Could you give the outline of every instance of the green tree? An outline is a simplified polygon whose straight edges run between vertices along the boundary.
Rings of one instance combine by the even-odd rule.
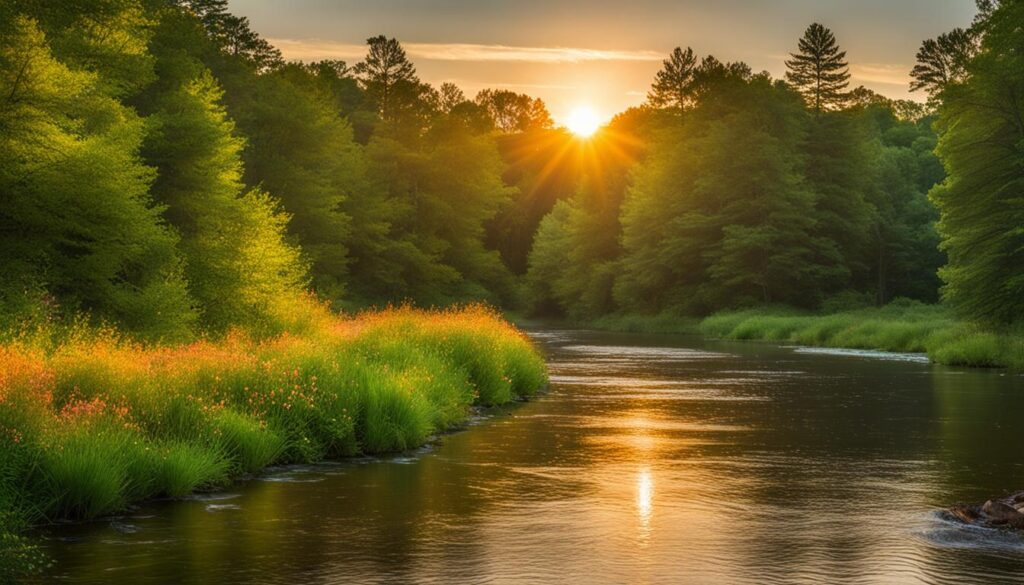
[[[447,114],[451,113],[454,109],[467,101],[465,94],[455,83],[445,82],[440,86],[439,93],[439,104],[441,112]]]
[[[199,18],[210,38],[221,51],[260,72],[266,72],[280,67],[284,62],[280,51],[252,30],[247,17],[239,17],[228,13],[228,0],[172,0],[173,4],[179,6]]]
[[[1024,125],[1020,124],[1024,115],[1024,42],[1020,33],[1024,20],[1024,3],[1000,2],[976,28],[980,35],[978,52],[966,65],[963,79],[949,83],[937,94],[940,104],[937,126],[940,138],[937,151],[950,176],[929,194],[941,213],[939,228],[950,261],[941,271],[945,297],[968,318],[995,325],[1019,323],[1024,315],[1024,211],[1021,196],[1024,191]]]
[[[393,130],[399,129],[420,131],[424,123],[423,119],[429,108],[424,96],[428,87],[419,80],[415,67],[408,59],[404,50],[396,39],[380,35],[366,40],[369,48],[366,59],[358,64],[354,70],[357,74],[368,99],[373,103],[380,118]]]
[[[277,203],[260,190],[243,191],[241,155],[245,141],[234,134],[235,127],[220,103],[222,91],[208,70],[176,89],[157,96],[150,119],[152,129],[144,144],[143,155],[159,172],[151,192],[165,208],[164,216],[181,233],[181,247],[186,259],[185,273],[193,296],[198,301],[206,324],[214,330],[230,326],[270,321],[277,303],[297,293],[304,282],[304,269],[297,250],[283,240],[287,216],[279,212]]]
[[[545,129],[553,127],[553,121],[545,105],[542,100],[507,90],[484,89],[479,92],[475,99],[476,104],[485,110],[496,128],[503,133],[514,133]]]
[[[354,233],[351,246],[353,287],[358,297],[370,302],[398,301],[412,299],[425,304],[441,304],[457,300],[489,299],[495,301],[507,300],[511,287],[510,276],[496,253],[485,248],[483,241],[485,225],[509,199],[511,192],[501,179],[502,164],[491,133],[480,133],[457,116],[443,116],[417,141],[404,141],[381,135],[374,136],[367,148],[368,196],[360,196],[358,202],[369,204],[367,209],[352,208]]]
[[[874,283],[873,288],[878,304],[884,304],[896,297],[906,297],[928,302],[938,301],[938,270],[945,262],[945,255],[938,249],[939,239],[935,226],[938,216],[937,210],[927,198],[927,192],[944,178],[944,172],[934,152],[937,138],[931,128],[931,119],[911,120],[900,119],[895,101],[870,104],[862,113],[873,122],[877,143],[872,155],[871,168],[874,178],[867,198],[874,209],[871,231],[872,256],[869,260]]]
[[[147,192],[154,175],[152,169],[141,164],[137,153],[144,129],[141,119],[110,96],[122,86],[105,82],[95,73],[72,69],[54,59],[36,22],[22,15],[0,21],[0,149],[0,190],[4,201],[0,209],[0,263],[5,267],[0,292],[0,304],[15,310],[29,292],[42,291],[69,310],[84,309],[152,339],[174,340],[189,337],[195,318],[181,273],[175,235],[165,227]]]
[[[272,193],[290,217],[288,231],[294,242],[298,242],[309,261],[313,288],[323,298],[339,302],[343,297],[348,279],[348,243],[351,237],[351,217],[343,210],[346,199],[365,184],[363,154],[354,140],[352,128],[337,112],[333,97],[307,66],[293,63],[261,75],[243,72],[225,77],[225,104],[248,143],[242,153],[244,165],[243,181],[248,187],[265,189]]]
[[[559,285],[562,281],[572,248],[572,243],[567,227],[572,210],[569,201],[562,200],[557,202],[552,210],[541,220],[534,237],[534,242],[528,258],[528,267],[525,277],[528,294],[528,308],[533,314],[548,315],[564,315],[572,299],[565,296]]]
[[[839,109],[845,105],[846,97],[844,90],[848,87],[850,76],[845,51],[841,51],[831,30],[818,23],[809,25],[798,44],[799,52],[791,54],[791,59],[786,61],[787,70],[786,78],[803,96],[812,109],[816,112]]]
[[[701,313],[727,307],[772,302],[811,305],[844,274],[833,241],[817,233],[816,194],[805,181],[802,150],[806,117],[798,96],[761,75],[747,79],[735,74],[715,83],[679,128],[661,135],[650,156],[635,173],[623,207],[623,256],[614,296],[625,309],[648,311],[672,308]]]
[[[976,41],[972,32],[958,28],[933,39],[924,40],[916,56],[917,63],[911,72],[912,80],[910,86],[911,91],[925,90],[930,96],[934,96],[950,83],[962,80],[966,73],[967,64],[976,50]]]
[[[654,108],[671,109],[681,112],[693,105],[695,94],[695,86],[694,82],[698,67],[697,59],[692,49],[688,47],[684,52],[680,47],[676,47],[668,59],[664,60],[662,69],[657,72],[655,80],[647,96],[648,104]]]

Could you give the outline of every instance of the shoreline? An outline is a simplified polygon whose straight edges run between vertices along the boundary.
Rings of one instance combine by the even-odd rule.
[[[531,397],[547,386],[545,361],[524,334],[487,308],[470,307],[461,310],[421,311],[406,308],[367,313],[348,319],[322,313],[309,331],[259,340],[235,338],[177,346],[146,348],[121,339],[89,338],[72,340],[50,352],[27,345],[0,345],[0,455],[5,461],[5,475],[0,476],[0,501],[7,515],[0,518],[0,577],[12,579],[37,572],[45,561],[24,534],[33,527],[64,520],[86,520],[106,516],[141,502],[212,492],[274,465],[303,464],[414,450],[447,432],[460,430],[484,407],[496,407]]]
[[[1024,372],[1024,334],[989,330],[954,318],[944,307],[914,303],[901,303],[879,308],[866,308],[822,314],[805,313],[783,308],[722,312],[700,319],[670,314],[648,315],[618,314],[572,324],[597,330],[625,332],[697,335],[710,339],[780,343],[805,347],[924,354],[933,364],[1003,370],[1015,373]]]

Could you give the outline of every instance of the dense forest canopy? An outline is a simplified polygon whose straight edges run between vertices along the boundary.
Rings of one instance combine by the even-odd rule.
[[[121,326],[146,339],[173,341],[238,326],[278,328],[307,291],[341,309],[408,301],[428,306],[475,300],[542,314],[587,319],[614,312],[705,314],[729,308],[778,303],[811,309],[890,302],[898,296],[932,303],[944,298],[970,319],[1001,326],[1019,322],[1024,314],[1024,124],[1023,2],[981,0],[975,23],[922,43],[911,88],[927,93],[927,104],[890,100],[862,87],[850,89],[849,62],[839,39],[825,26],[813,23],[794,44],[784,79],[678,47],[665,61],[643,105],[620,114],[593,138],[583,139],[557,127],[542,100],[507,90],[488,89],[471,98],[451,82],[435,88],[423,81],[396,38],[370,37],[364,61],[289,62],[221,0],[88,0],[59,6],[42,0],[8,0],[0,4],[0,313],[5,324],[82,315]]]

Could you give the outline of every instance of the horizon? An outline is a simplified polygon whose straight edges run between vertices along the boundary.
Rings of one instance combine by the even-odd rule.
[[[756,72],[767,71],[776,79],[784,77],[785,63],[808,24],[819,22],[833,29],[850,62],[851,88],[862,85],[889,98],[925,102],[926,95],[909,92],[909,76],[920,42],[971,20],[976,11],[973,0],[906,0],[897,4],[874,0],[851,6],[838,1],[787,0],[773,5],[747,0],[731,0],[707,7],[694,0],[674,4],[665,0],[640,0],[627,7],[612,2],[582,3],[570,0],[526,1],[512,7],[503,2],[482,3],[448,0],[432,3],[386,0],[368,7],[344,1],[327,3],[316,0],[301,0],[284,6],[267,0],[229,0],[230,11],[250,19],[253,29],[279,49],[287,60],[341,59],[352,65],[362,60],[366,52],[365,39],[380,34],[399,39],[423,80],[437,87],[444,82],[456,83],[470,98],[484,88],[507,89],[543,99],[558,125],[567,125],[575,110],[590,107],[603,124],[619,113],[643,103],[655,74],[675,46],[692,46],[697,55],[713,55],[724,61],[744,61]],[[613,36],[601,32],[618,23],[620,28]],[[525,26],[538,20],[545,25]],[[677,28],[677,17],[685,24]]]

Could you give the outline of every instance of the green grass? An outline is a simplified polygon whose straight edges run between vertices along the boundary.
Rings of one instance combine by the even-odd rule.
[[[908,302],[902,302],[879,308],[868,308],[822,315],[803,313],[785,309],[766,309],[719,313],[706,318],[699,325],[699,332],[708,337],[738,340],[755,340],[793,343],[810,346],[926,353],[933,362],[948,365],[1003,368],[1024,372],[1024,335],[986,331],[974,325],[957,320],[945,307]]]
[[[583,324],[588,327],[601,330],[640,333],[662,333],[693,334],[698,332],[699,319],[684,316],[671,312],[664,312],[656,315],[643,315],[624,313],[619,313],[603,316]]]
[[[353,455],[400,451],[422,445],[431,435],[463,423],[474,405],[495,405],[532,395],[548,383],[543,360],[524,335],[487,308],[471,307],[460,310],[428,312],[403,308],[363,314],[347,320],[322,311],[303,321],[298,333],[258,339],[235,333],[218,342],[203,341],[176,347],[144,347],[109,332],[45,344],[14,340],[0,346],[0,569],[0,577],[43,563],[18,533],[29,524],[63,519],[90,518],[114,512],[131,502],[154,497],[180,497],[200,489],[211,489],[272,464],[306,462]]]

